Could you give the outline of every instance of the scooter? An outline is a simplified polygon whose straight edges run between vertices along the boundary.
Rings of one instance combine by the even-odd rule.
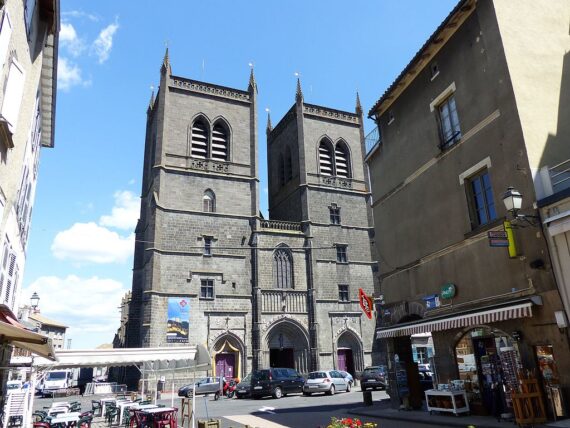
[[[223,388],[223,394],[228,398],[232,398],[234,397],[237,384],[232,378],[231,380],[227,381],[227,379],[224,383]]]

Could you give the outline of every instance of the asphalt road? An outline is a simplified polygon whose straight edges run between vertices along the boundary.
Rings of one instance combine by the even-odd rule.
[[[361,417],[348,413],[363,406],[362,394],[357,386],[351,393],[338,393],[332,396],[318,394],[307,397],[300,394],[295,394],[279,399],[266,398],[258,400],[250,399],[234,399],[221,398],[216,402],[212,396],[199,396],[196,400],[196,420],[205,419],[222,419],[222,428],[241,428],[247,425],[260,428],[325,428],[333,416],[338,418],[347,417],[358,417],[364,422],[374,422],[378,424],[378,428],[402,428],[405,423],[405,428],[434,428],[438,425],[414,424],[409,422],[375,419],[368,417]],[[41,409],[45,406],[50,406],[53,401],[81,401],[83,410],[91,409],[91,401],[95,396],[88,397],[72,397],[52,399],[36,397],[34,409]],[[373,395],[373,401],[388,399],[384,391],[375,391]],[[171,406],[171,398],[159,400],[158,402]],[[174,397],[174,406],[180,408],[181,404],[179,397]]]

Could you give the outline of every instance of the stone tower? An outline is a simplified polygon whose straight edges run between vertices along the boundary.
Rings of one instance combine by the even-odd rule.
[[[223,346],[239,349],[241,361],[234,361],[234,368],[245,364],[245,344],[249,342],[251,279],[251,251],[249,246],[251,226],[258,214],[258,190],[256,85],[252,69],[247,91],[197,81],[173,75],[167,49],[160,72],[160,89],[148,106],[140,219],[136,229],[136,242],[133,274],[132,297],[126,346],[150,347],[205,343],[215,346],[223,336]],[[175,309],[176,304],[182,305],[182,317]]]

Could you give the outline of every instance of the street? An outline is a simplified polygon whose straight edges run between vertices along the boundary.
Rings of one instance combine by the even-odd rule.
[[[339,418],[347,417],[358,418],[365,422],[376,422],[380,428],[402,427],[403,421],[374,419],[367,416],[362,417],[348,412],[363,407],[362,395],[358,387],[350,393],[338,393],[332,396],[319,394],[308,397],[299,394],[295,394],[278,399],[264,398],[259,400],[249,399],[232,399],[222,398],[216,401],[210,396],[199,396],[196,400],[196,420],[207,419],[221,419],[223,428],[240,428],[246,425],[261,428],[309,428],[326,427],[333,416]],[[49,407],[53,401],[81,401],[83,411],[91,409],[91,401],[98,396],[80,396],[63,398],[42,398],[36,397],[34,409],[39,411],[44,407]],[[389,398],[384,391],[375,391],[372,396],[375,402]],[[406,427],[436,427],[437,425],[416,424],[405,421]],[[172,402],[171,398],[159,399],[158,403],[170,406]],[[179,397],[174,397],[174,407],[181,408],[181,402]]]

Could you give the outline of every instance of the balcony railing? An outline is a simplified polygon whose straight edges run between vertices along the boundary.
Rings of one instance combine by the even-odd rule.
[[[570,187],[570,158],[554,166],[549,168],[549,173],[553,192],[556,193],[562,190]]]
[[[262,312],[267,313],[307,313],[307,295],[306,291],[301,291],[286,289],[273,289],[271,290],[261,290],[262,300]]]
[[[262,229],[273,229],[291,231],[301,231],[301,224],[296,222],[291,222],[275,220],[261,220],[260,225]]]
[[[381,137],[378,126],[377,128],[376,126],[365,138],[365,143],[366,155],[367,155],[377,146],[381,144]]]

